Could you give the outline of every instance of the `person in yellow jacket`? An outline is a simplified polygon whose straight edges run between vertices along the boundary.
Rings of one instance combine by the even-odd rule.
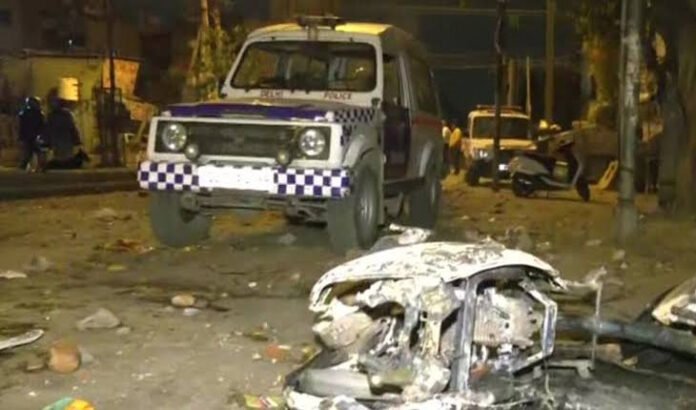
[[[453,120],[452,122],[453,130],[449,142],[449,159],[450,163],[451,171],[454,175],[459,175],[461,171],[461,158],[462,156],[461,149],[463,137],[463,133],[460,127],[460,124],[458,120]]]

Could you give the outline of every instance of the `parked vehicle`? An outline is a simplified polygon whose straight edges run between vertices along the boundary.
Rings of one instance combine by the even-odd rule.
[[[557,154],[562,157],[563,161],[558,160],[554,155],[549,155],[536,152],[521,152],[509,163],[509,171],[512,177],[512,188],[515,195],[519,197],[529,197],[538,191],[565,191],[575,189],[584,201],[589,201],[591,195],[588,182],[585,176],[585,165],[582,157],[575,148],[575,141],[571,138],[558,144]],[[538,141],[543,144],[546,138],[542,138]]]
[[[495,129],[495,107],[487,106],[478,106],[476,110],[471,112],[468,117],[468,128],[467,137],[463,147],[464,154],[468,167],[465,180],[469,186],[477,186],[482,178],[493,178],[492,164]],[[501,129],[500,152],[498,171],[501,179],[510,179],[509,162],[518,150],[531,150],[535,149],[533,138],[534,132],[530,117],[519,108],[506,106],[501,109]]]
[[[153,119],[149,137],[148,160],[139,167],[140,187],[152,191],[151,217],[153,230],[160,241],[169,246],[185,246],[205,239],[210,229],[212,211],[224,209],[239,211],[278,209],[295,221],[326,222],[332,244],[339,250],[370,247],[376,241],[380,225],[407,207],[409,225],[433,227],[438,214],[441,190],[442,144],[438,98],[424,48],[408,34],[393,26],[380,24],[348,23],[333,17],[300,17],[296,23],[277,25],[254,31],[247,39],[221,90],[225,100],[172,106],[161,116]]]

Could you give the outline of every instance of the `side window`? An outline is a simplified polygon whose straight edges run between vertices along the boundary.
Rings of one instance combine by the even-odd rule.
[[[247,54],[243,60],[233,81],[236,84],[257,84],[263,79],[267,79],[275,77],[275,75],[279,61],[279,57],[277,53],[269,52],[258,47],[248,49]]]
[[[384,101],[393,104],[398,103],[403,104],[400,72],[399,65],[399,61],[398,57],[385,54],[383,58],[384,60],[384,88],[383,95]]]
[[[437,114],[438,112],[437,98],[434,87],[430,70],[427,64],[423,61],[417,58],[411,57],[411,69],[413,77],[413,88],[417,104],[419,110],[432,114]]]

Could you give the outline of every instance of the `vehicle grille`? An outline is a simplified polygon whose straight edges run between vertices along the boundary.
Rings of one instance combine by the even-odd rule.
[[[188,143],[198,143],[202,155],[256,157],[275,157],[279,149],[287,146],[292,140],[296,131],[295,127],[285,126],[262,125],[223,124],[213,123],[185,123],[188,131]],[[156,152],[168,152],[158,137],[156,145]],[[161,122],[159,128],[163,130],[165,122]]]

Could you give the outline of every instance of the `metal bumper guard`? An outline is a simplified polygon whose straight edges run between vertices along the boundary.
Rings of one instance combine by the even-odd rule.
[[[281,195],[316,198],[343,198],[349,195],[351,186],[351,172],[345,169],[287,168],[260,166],[238,165],[218,165],[218,167],[239,170],[266,170],[272,172],[273,182],[269,189],[265,187],[258,190],[272,195]],[[143,190],[158,191],[198,192],[213,192],[217,187],[202,187],[197,165],[189,163],[176,163],[147,161],[140,164],[138,174],[139,185]],[[248,181],[252,187],[253,181]]]

